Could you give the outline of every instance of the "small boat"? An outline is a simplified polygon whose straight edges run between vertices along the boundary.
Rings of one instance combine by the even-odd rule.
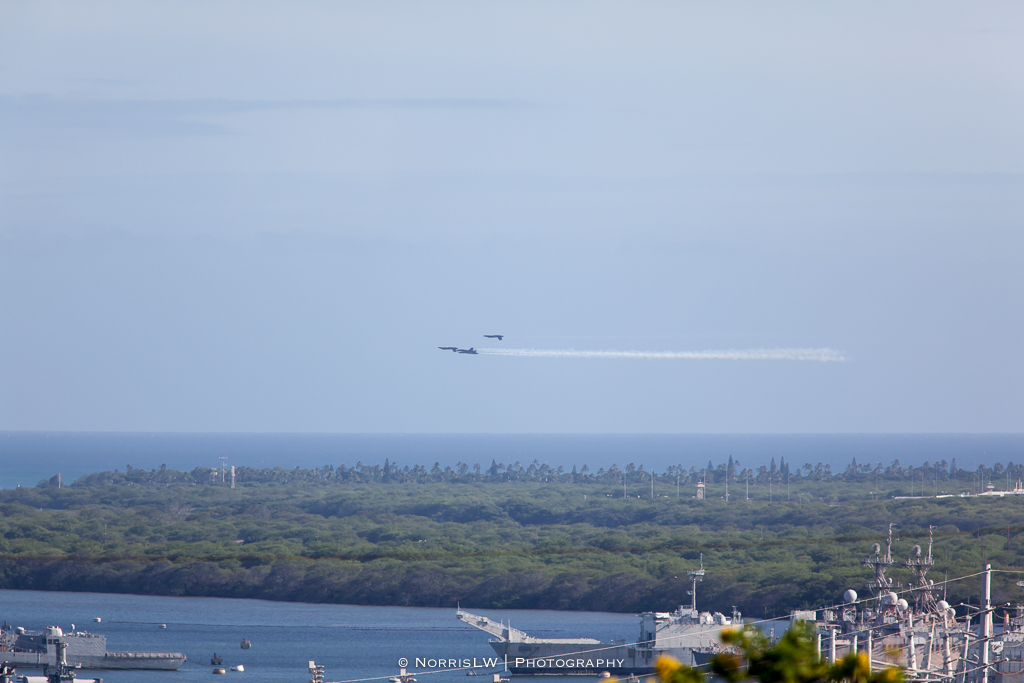
[[[241,649],[247,650],[251,648],[251,641],[247,639],[243,639],[242,641],[241,639],[241,646],[240,644]]]
[[[245,670],[243,665],[236,665],[231,667],[231,671],[234,672],[244,672]]]
[[[599,675],[599,679],[607,679],[611,677],[611,675],[609,671],[602,671]]]
[[[102,621],[101,617],[94,617],[93,620],[93,622],[97,623],[101,623]]]
[[[479,675],[473,670],[469,670],[468,672],[467,670],[466,676],[475,676]]]
[[[226,674],[226,670],[223,668],[214,668],[212,672],[214,674]]]
[[[163,623],[159,624],[159,626],[160,629],[165,629],[167,628],[167,624]]]

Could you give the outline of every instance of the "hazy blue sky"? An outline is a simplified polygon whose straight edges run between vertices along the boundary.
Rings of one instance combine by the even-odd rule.
[[[1024,4],[1008,2],[794,3],[568,2],[0,2],[0,429],[408,432],[791,432],[1024,431]],[[847,362],[543,358],[452,355],[437,345],[491,346],[483,333],[508,334],[501,346],[518,348],[670,351],[826,347],[844,352]]]

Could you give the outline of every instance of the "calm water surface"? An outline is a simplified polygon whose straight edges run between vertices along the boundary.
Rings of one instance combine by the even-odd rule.
[[[49,625],[92,631],[106,636],[109,651],[183,651],[190,659],[178,672],[82,671],[79,678],[101,677],[107,683],[306,683],[308,660],[326,665],[325,680],[334,681],[394,676],[397,672],[399,658],[494,658],[487,634],[456,621],[454,609],[299,604],[237,599],[186,598],[29,591],[0,591],[0,619],[33,630]],[[472,610],[495,619],[510,620],[514,626],[539,636],[557,638],[584,636],[609,641],[619,638],[633,640],[639,632],[637,616],[629,614],[511,610]],[[468,679],[463,671],[418,676],[418,683],[490,683],[490,676]],[[245,672],[214,676],[209,661],[215,651],[223,656],[225,666],[244,664]],[[251,649],[241,650],[240,640],[250,639]],[[18,673],[40,675],[42,670],[24,669]],[[563,679],[577,683],[591,679],[575,677]]]

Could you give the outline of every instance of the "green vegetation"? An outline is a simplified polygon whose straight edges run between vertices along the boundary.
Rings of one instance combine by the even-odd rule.
[[[911,478],[924,473],[924,490],[961,491],[1015,474],[1017,465],[965,473],[954,468],[854,468],[838,476],[813,467],[786,483],[786,466],[752,473],[749,502],[740,468],[711,468],[706,501],[693,499],[695,472],[671,471],[655,476],[653,499],[650,476],[640,469],[565,472],[535,464],[528,467],[403,469],[375,466],[305,470],[238,470],[237,488],[231,490],[218,473],[201,468],[188,473],[164,469],[97,473],[58,489],[56,477],[34,488],[0,491],[0,587],[11,588],[236,597],[360,604],[537,608],[625,611],[664,610],[688,602],[686,572],[702,559],[709,574],[698,590],[700,607],[727,612],[734,605],[751,617],[783,616],[793,609],[834,604],[846,587],[863,591],[870,572],[859,563],[876,541],[884,544],[888,523],[897,523],[892,578],[906,583],[912,575],[901,565],[916,542],[927,547],[928,525],[935,526],[935,566],[930,575],[936,582],[978,572],[986,561],[1005,571],[1024,567],[1024,501],[1015,496],[892,500],[893,493],[909,493]],[[998,573],[995,580],[995,602],[1016,601],[1018,574]],[[978,601],[979,579],[949,583],[949,602]],[[726,471],[730,479],[730,501],[723,500]]]

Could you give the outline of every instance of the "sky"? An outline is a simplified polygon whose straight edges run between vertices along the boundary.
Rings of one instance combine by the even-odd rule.
[[[407,433],[791,433],[1024,432],[1024,6],[1018,3],[405,2],[36,2],[0,0],[0,430]],[[823,348],[831,360],[702,356],[686,353]],[[559,351],[531,355],[451,354],[437,346]],[[578,357],[566,351],[640,352]]]

